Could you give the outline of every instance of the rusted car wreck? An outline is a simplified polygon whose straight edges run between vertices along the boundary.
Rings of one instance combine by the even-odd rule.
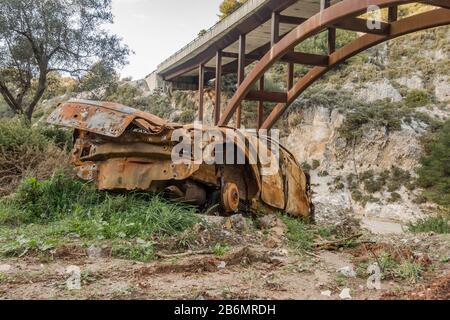
[[[211,128],[198,128],[194,125],[171,124],[156,116],[118,104],[102,102],[75,100],[60,105],[48,118],[48,123],[74,129],[74,148],[71,155],[71,163],[75,165],[79,177],[85,180],[96,182],[100,190],[128,191],[141,190],[168,194],[182,201],[194,204],[202,208],[209,208],[216,205],[225,213],[241,211],[260,213],[283,211],[297,217],[311,217],[313,209],[308,175],[303,172],[291,153],[279,145],[278,165],[275,171],[267,173],[259,152],[254,154],[250,151],[262,138],[257,135],[242,134],[235,129],[227,127],[213,128],[217,131],[227,133],[225,140],[217,139],[217,135],[211,135],[208,141],[201,144],[201,151],[215,157],[229,149],[225,148],[228,143],[235,151],[234,160],[240,155],[246,160],[237,164],[219,164],[205,160],[185,159],[181,162],[173,162],[174,147],[181,144],[173,139],[175,134],[181,131],[185,135],[195,135],[200,130],[202,134],[208,132]],[[247,147],[243,148],[237,142],[239,138],[243,139]],[[267,149],[264,153],[272,158],[271,150]]]

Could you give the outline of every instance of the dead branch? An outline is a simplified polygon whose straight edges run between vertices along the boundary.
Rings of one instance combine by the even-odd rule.
[[[159,252],[154,254],[157,256],[157,257],[166,259],[173,258],[178,258],[190,256],[195,255],[208,255],[213,254],[213,251],[209,250],[193,251],[190,250],[182,253],[172,254],[166,254]]]
[[[328,241],[315,244],[315,248],[319,250],[335,250],[341,247],[345,246],[345,244],[349,241],[353,240],[358,239],[364,235],[362,234],[356,234],[349,237],[341,239],[334,241]]]

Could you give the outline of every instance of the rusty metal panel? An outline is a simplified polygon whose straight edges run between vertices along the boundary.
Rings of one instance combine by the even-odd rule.
[[[307,217],[310,215],[310,211],[311,203],[307,193],[307,180],[305,175],[300,168],[291,155],[283,151],[282,161],[286,170],[287,190],[287,202],[285,210],[288,213],[295,216]]]
[[[123,134],[125,130],[130,124],[134,120],[135,116],[131,114],[127,114],[112,110],[106,110],[102,107],[91,105],[76,103],[67,103],[58,107],[48,118],[48,123],[91,132],[111,137],[118,137]]]
[[[192,164],[186,164],[175,165],[169,160],[157,160],[145,158],[115,158],[100,163],[98,170],[98,185],[100,190],[148,190],[153,181],[183,180],[189,178],[194,172],[198,170],[199,166]]]
[[[284,210],[285,208],[284,178],[279,174],[275,174],[277,175],[262,176],[261,183],[262,181],[262,186],[261,199],[269,205],[279,209]]]

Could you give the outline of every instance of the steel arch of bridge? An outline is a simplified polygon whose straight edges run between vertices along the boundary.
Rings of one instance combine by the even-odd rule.
[[[294,84],[292,67],[288,68],[290,73],[288,91],[285,95],[279,94],[276,100],[284,100],[277,104],[270,114],[259,127],[263,129],[270,129],[296,99],[310,86],[318,79],[334,67],[355,55],[373,46],[400,36],[427,29],[450,24],[450,0],[432,0],[422,1],[400,0],[345,0],[328,7],[299,25],[276,43],[272,47],[259,61],[242,82],[221,116],[218,125],[223,126],[227,125],[242,103],[251,93],[253,87],[276,62],[293,52],[296,46],[307,39],[332,26],[348,25],[356,21],[368,23],[364,20],[355,18],[366,12],[370,6],[376,6],[380,8],[389,8],[389,23],[384,23],[383,32],[367,33],[339,49],[335,50],[335,36],[328,37],[329,47],[328,63],[313,68]],[[399,20],[397,20],[398,5],[420,3],[429,4],[440,8]],[[271,94],[262,92],[259,96],[260,101],[275,101],[273,97],[264,100]],[[329,36],[334,30],[330,29]]]

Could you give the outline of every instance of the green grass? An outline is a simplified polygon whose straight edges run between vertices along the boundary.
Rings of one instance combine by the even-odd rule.
[[[13,196],[0,202],[0,255],[12,256],[18,256],[33,252],[48,253],[59,245],[74,239],[95,242],[106,240],[112,240],[113,245],[112,252],[115,256],[141,260],[147,260],[153,257],[153,240],[179,234],[199,222],[195,208],[181,204],[170,202],[156,195],[141,193],[134,193],[126,195],[115,195],[96,191],[93,186],[61,173],[55,173],[49,180],[41,181],[31,178],[24,180]]]
[[[408,231],[415,233],[421,233],[432,232],[440,234],[450,234],[450,220],[448,216],[441,215],[422,219],[408,225]]]
[[[223,256],[227,254],[230,250],[230,247],[228,245],[216,244],[213,248],[213,253],[217,256]]]
[[[296,250],[307,251],[311,250],[314,242],[315,235],[314,231],[308,223],[300,219],[291,217],[286,215],[281,216],[282,221],[286,224],[287,228],[287,237],[291,246]],[[327,230],[322,232],[326,235]]]

